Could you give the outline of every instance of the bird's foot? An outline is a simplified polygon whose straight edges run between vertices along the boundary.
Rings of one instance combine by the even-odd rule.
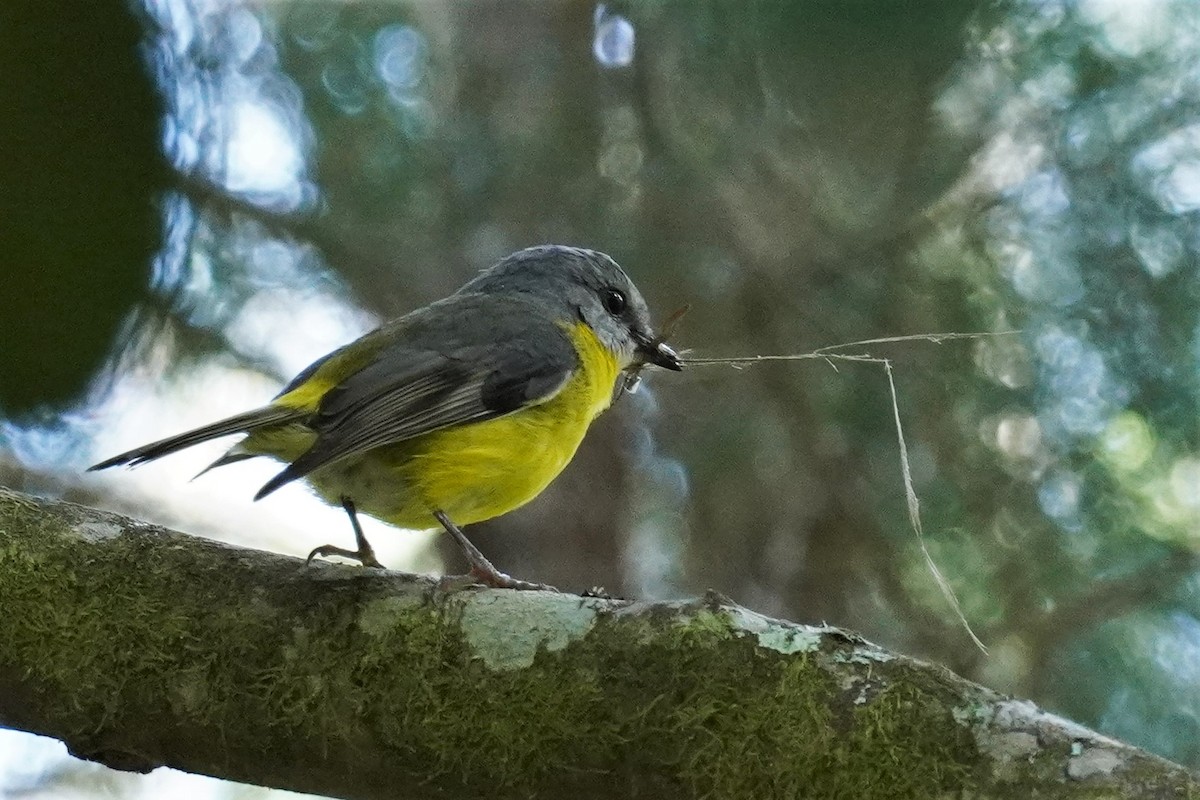
[[[473,564],[468,574],[478,583],[493,588],[501,588],[518,590],[560,592],[556,587],[545,584],[520,580],[497,570],[489,563],[485,565]]]
[[[438,590],[444,592],[454,592],[475,586],[518,590],[560,592],[556,587],[544,584],[517,579],[496,570],[489,571],[473,566],[467,574],[446,576],[439,579],[437,583]]]
[[[338,556],[358,561],[362,566],[383,569],[384,567],[377,559],[371,546],[365,537],[358,519],[355,504],[350,497],[342,496],[341,503],[349,518],[356,538],[357,550],[350,550],[329,544],[318,547],[311,551],[306,560],[306,566],[311,564],[314,559],[319,557]]]
[[[498,570],[467,538],[458,526],[453,523],[442,510],[434,510],[434,516],[451,535],[459,546],[470,565],[469,573],[464,576],[451,576],[441,580],[464,586],[481,585],[489,587],[522,590],[559,592],[554,586],[516,579]],[[462,584],[462,579],[468,579],[470,583]]]
[[[306,559],[306,565],[311,565],[314,559],[332,556],[338,556],[358,561],[362,566],[381,569],[385,568],[377,559],[371,547],[358,550],[351,550],[327,544],[313,549]]]

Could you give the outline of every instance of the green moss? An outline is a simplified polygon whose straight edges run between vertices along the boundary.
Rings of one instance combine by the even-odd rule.
[[[297,568],[294,580],[264,579],[261,595],[245,596],[248,579],[231,560],[224,568],[202,569],[184,548],[149,547],[152,530],[84,547],[38,526],[30,514],[28,538],[0,531],[0,607],[24,623],[0,627],[0,652],[31,666],[29,676],[68,725],[61,735],[83,736],[168,699],[175,711],[232,747],[285,755],[303,741],[344,743],[362,739],[411,766],[410,787],[463,784],[463,793],[490,797],[565,796],[754,798],[926,798],[967,787],[977,754],[964,729],[954,723],[941,698],[910,687],[873,690],[867,676],[898,668],[892,663],[859,665],[864,683],[847,689],[837,686],[823,666],[821,651],[784,654],[735,629],[729,613],[706,607],[654,615],[601,614],[572,639],[539,646],[526,669],[496,669],[462,632],[463,600],[416,606],[370,595],[372,582],[318,582]]]
[[[106,725],[118,725],[123,714],[135,715],[164,698],[199,724],[217,729],[248,724],[262,729],[299,720],[319,691],[297,699],[277,696],[296,670],[323,677],[329,660],[313,650],[326,640],[315,636],[311,646],[297,646],[292,630],[281,630],[265,604],[246,596],[229,570],[197,568],[195,559],[171,548],[153,547],[154,529],[88,546],[60,535],[53,524],[0,495],[4,516],[16,522],[0,536],[0,608],[21,618],[23,624],[0,626],[0,649],[16,663],[27,664],[31,683],[44,688],[42,700],[67,734],[82,739]],[[306,624],[317,627],[329,623],[336,606],[316,603]],[[291,647],[296,656],[283,658]]]
[[[855,709],[848,738],[840,752],[839,764],[844,783],[842,796],[849,798],[869,796],[880,775],[888,776],[889,793],[896,797],[928,797],[968,785],[975,756],[973,739],[968,731],[955,725],[952,716],[943,701],[916,687],[912,682],[890,684],[868,702]]]
[[[953,722],[926,697],[886,691],[839,722],[829,710],[837,690],[813,653],[787,658],[757,645],[753,635],[737,640],[726,615],[702,610],[682,623],[673,617],[656,620],[602,619],[588,635],[554,654],[543,649],[528,670],[498,672],[473,655],[435,613],[397,620],[392,642],[381,642],[383,651],[420,652],[421,663],[397,676],[386,661],[363,662],[357,675],[365,685],[391,680],[372,718],[390,745],[429,764],[431,774],[449,775],[501,796],[521,796],[559,784],[565,791],[590,770],[602,775],[613,796],[872,798],[927,797],[964,786],[975,751],[964,737],[947,746],[936,738]]]

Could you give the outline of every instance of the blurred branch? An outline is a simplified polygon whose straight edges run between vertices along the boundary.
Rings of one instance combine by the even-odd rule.
[[[264,785],[352,798],[563,797],[926,797],[968,794],[979,797],[1183,797],[1200,791],[1200,782],[1182,768],[959,678],[941,668],[888,653],[847,632],[766,619],[716,596],[680,603],[645,603],[559,594],[480,590],[443,593],[428,578],[328,564],[308,569],[298,559],[223,545],[105,512],[0,490],[0,724],[62,738],[76,754],[122,769],[147,770],[162,765]]]
[[[1084,634],[1093,627],[1105,622],[1163,602],[1165,597],[1177,590],[1179,583],[1197,569],[1197,556],[1192,551],[1180,548],[1126,576],[1096,580],[1084,591],[1075,596],[1058,599],[1053,608],[1037,617],[1024,619],[1021,626],[1014,626],[1031,646],[1031,651],[1040,655],[1038,667],[1031,671],[1034,692],[1044,691],[1041,682],[1049,674],[1046,662],[1064,641]]]
[[[203,178],[176,171],[171,186],[193,202],[198,209],[211,211],[230,217],[240,216],[254,221],[275,237],[306,243],[316,248],[327,261],[344,266],[355,265],[383,268],[387,266],[368,253],[353,251],[337,238],[329,234],[323,225],[319,224],[317,212],[280,212],[257,204]]]

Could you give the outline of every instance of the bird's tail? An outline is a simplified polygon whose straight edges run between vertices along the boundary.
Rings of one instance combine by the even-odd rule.
[[[249,432],[266,427],[298,421],[305,413],[279,406],[270,405],[221,420],[202,427],[142,446],[110,458],[89,467],[89,472],[122,465],[136,466],[203,442],[233,434]]]

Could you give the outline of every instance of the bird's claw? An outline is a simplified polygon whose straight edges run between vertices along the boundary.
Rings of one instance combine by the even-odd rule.
[[[332,556],[338,556],[357,561],[364,567],[384,569],[385,568],[377,559],[372,549],[360,550],[356,551],[327,544],[314,548],[306,558],[306,566],[311,565],[314,559]]]
[[[525,591],[545,591],[559,593],[558,588],[545,584],[526,581],[514,578],[502,572],[488,570],[473,566],[469,572],[463,575],[445,576],[439,579],[437,585],[438,590],[445,592],[455,592],[474,586]]]

